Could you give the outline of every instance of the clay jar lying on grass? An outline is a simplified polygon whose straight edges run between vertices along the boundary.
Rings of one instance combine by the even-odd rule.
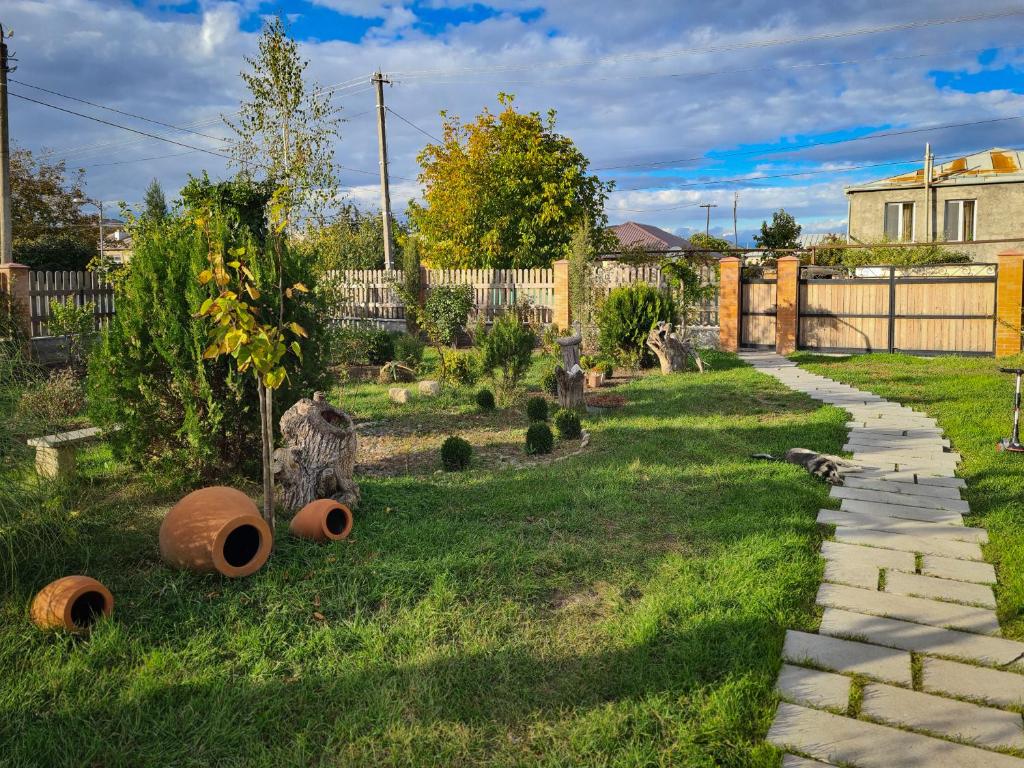
[[[63,577],[50,583],[37,594],[32,603],[30,613],[33,622],[41,629],[63,629],[74,632],[88,631],[99,617],[111,615],[113,607],[113,598],[109,590],[94,578],[78,575]]]
[[[160,528],[159,538],[161,554],[166,563],[172,567],[203,572],[216,572],[228,577],[239,577],[251,575],[262,567],[271,553],[272,539],[269,527],[260,515],[254,502],[240,491],[222,485],[193,491],[176,504],[167,514]]]
[[[298,537],[318,541],[338,541],[347,538],[353,526],[353,516],[351,510],[345,505],[332,499],[319,499],[307,504],[295,515],[289,526],[290,533]]]

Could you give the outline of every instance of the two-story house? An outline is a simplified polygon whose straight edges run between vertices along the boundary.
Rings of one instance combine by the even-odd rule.
[[[977,261],[994,261],[998,253],[1019,247],[1024,241],[1024,151],[995,148],[952,160],[935,167],[928,158],[921,169],[865,184],[846,188],[849,211],[848,238],[850,242],[871,243],[886,240],[923,243],[940,241],[959,244],[956,249],[969,253]],[[1017,240],[1017,243],[986,243],[991,240]]]

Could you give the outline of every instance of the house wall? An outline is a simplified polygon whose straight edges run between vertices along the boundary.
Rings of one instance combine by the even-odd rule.
[[[931,191],[931,241],[943,241],[945,204],[946,200],[976,199],[976,240],[1020,238],[1021,244],[957,244],[954,249],[969,253],[975,261],[993,262],[1000,252],[1024,246],[1024,183],[965,184],[933,187]],[[924,190],[922,186],[895,189],[849,192],[849,235],[852,242],[876,242],[884,238],[884,211],[886,202],[915,202],[914,219],[914,238],[916,242],[925,242]]]

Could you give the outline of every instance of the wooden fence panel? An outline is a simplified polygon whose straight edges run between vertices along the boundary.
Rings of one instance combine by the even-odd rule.
[[[777,284],[774,280],[752,280],[743,282],[741,290],[741,345],[749,347],[775,347],[776,340]]]
[[[81,307],[91,302],[94,306],[94,319],[97,330],[106,326],[115,313],[113,288],[104,282],[93,272],[77,271],[34,271],[29,273],[29,308],[32,337],[50,336],[48,321],[51,315],[50,301],[64,303],[73,298],[76,306]]]
[[[799,334],[800,344],[806,349],[871,350],[887,350],[889,327],[888,317],[889,295],[889,282],[867,281],[860,283],[822,280],[818,282],[809,282],[800,284],[800,323]]]

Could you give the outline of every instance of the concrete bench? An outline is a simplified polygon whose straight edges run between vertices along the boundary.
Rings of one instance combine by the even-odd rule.
[[[101,437],[101,430],[98,426],[28,439],[27,445],[36,449],[35,467],[39,476],[51,479],[67,478],[73,476],[75,471],[76,455],[78,447]]]

